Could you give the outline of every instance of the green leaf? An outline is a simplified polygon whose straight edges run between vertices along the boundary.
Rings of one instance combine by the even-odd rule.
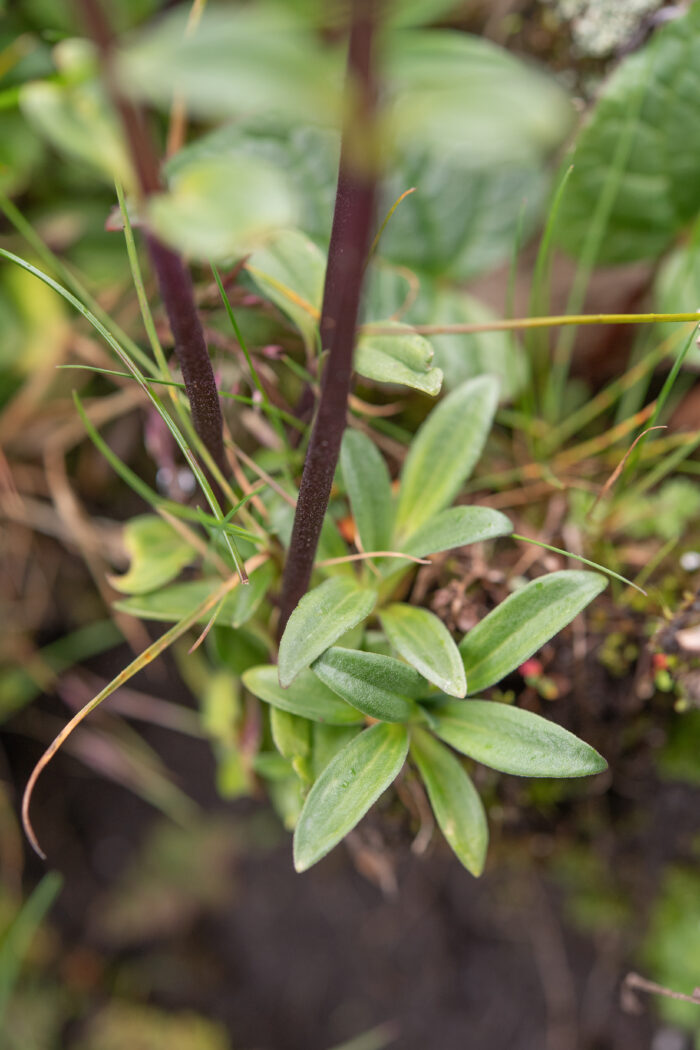
[[[311,746],[311,723],[308,719],[273,706],[270,712],[270,723],[273,740],[280,754],[285,758],[292,760],[300,757],[305,758],[310,754]]]
[[[408,734],[404,727],[398,725],[378,724],[360,734],[330,761],[309,792],[297,825],[294,837],[294,861],[297,872],[305,871],[324,856],[351,831],[374,803],[396,778],[404,763],[408,749]]]
[[[195,33],[186,33],[187,10],[166,13],[118,54],[114,69],[124,92],[170,109],[173,96],[182,98],[188,113],[206,120],[231,116],[277,114],[284,117],[329,124],[337,119],[341,102],[342,68],[337,51],[328,47],[283,5],[260,2],[248,8],[206,7]]]
[[[289,685],[300,671],[308,666],[330,646],[347,631],[358,624],[370,614],[377,600],[376,591],[360,587],[351,579],[333,577],[307,593],[301,600],[290,617],[280,643],[279,654],[279,676],[282,687]]]
[[[521,664],[578,615],[607,585],[607,578],[596,573],[572,570],[551,573],[532,581],[511,595],[464,636],[459,648],[467,674],[470,693],[478,692],[497,682]]]
[[[315,780],[334,757],[353,739],[358,735],[361,730],[358,726],[336,726],[318,722],[314,722],[312,726],[312,767]]]
[[[128,187],[133,184],[132,170],[119,128],[99,86],[94,82],[84,80],[70,84],[40,81],[27,84],[20,90],[20,104],[23,115],[32,127],[55,147],[70,158],[85,164],[113,184],[115,178]]]
[[[259,159],[248,157],[192,160],[189,165],[179,167],[176,174],[171,177],[169,191],[149,198],[150,223],[161,239],[189,255],[202,259],[226,260],[235,255],[244,255],[256,248],[282,227],[293,224],[296,217],[296,206],[283,174]]]
[[[329,689],[310,671],[302,671],[288,688],[283,688],[279,683],[277,666],[269,665],[263,665],[249,669],[243,674],[242,679],[246,688],[257,697],[279,709],[318,722],[339,726],[344,726],[364,723],[364,719],[360,712],[343,701],[335,693]]]
[[[700,184],[695,177],[697,166],[696,144],[700,139],[700,7],[693,3],[686,13],[657,31],[649,43],[618,66],[606,86],[590,118],[578,136],[572,158],[573,171],[561,203],[557,228],[559,241],[566,250],[579,257],[588,245],[592,217],[600,214],[603,221],[598,262],[619,263],[659,256],[700,209]],[[605,214],[600,213],[600,202],[605,203]]]
[[[194,548],[182,538],[174,528],[158,516],[145,515],[130,519],[123,531],[123,542],[130,559],[129,571],[120,576],[110,576],[109,581],[114,588],[126,594],[143,594],[157,589],[176,577],[195,557]]]
[[[527,777],[579,777],[599,773],[607,767],[605,760],[591,747],[566,730],[544,718],[522,709],[493,701],[469,700],[460,703],[448,702],[430,709],[436,720],[435,732],[455,749],[483,764],[503,772]]]
[[[396,334],[376,334],[368,333],[360,336],[354,353],[353,364],[355,371],[363,377],[379,382],[403,385],[420,390],[432,396],[438,395],[442,384],[443,375],[440,369],[431,367],[434,352],[430,343],[408,326],[389,321],[380,323],[396,328]]]
[[[445,155],[463,153],[473,166],[524,163],[543,158],[561,143],[570,129],[574,114],[570,101],[555,80],[485,39],[455,31],[434,30],[392,33],[387,49],[385,78],[391,93],[389,120],[398,142],[414,147],[417,143]]]
[[[512,524],[507,517],[500,512],[489,508],[474,506],[460,506],[448,508],[440,512],[416,530],[400,548],[404,552],[418,557],[510,534],[513,530]]]
[[[483,871],[488,843],[488,826],[483,806],[470,778],[457,758],[424,730],[414,729],[411,734],[411,754],[424,781],[437,822],[447,841],[463,865],[477,878]]]
[[[214,591],[221,585],[221,579],[216,577],[175,584],[149,594],[137,595],[113,603],[116,609],[142,619],[166,622],[176,622],[186,617]],[[224,598],[216,621],[222,626],[237,627],[249,620],[267,593],[275,572],[274,566],[269,562],[251,574],[249,585],[240,584]],[[199,622],[208,623],[212,614],[208,613]]]
[[[413,440],[402,470],[400,494],[397,511],[396,532],[404,541],[422,525],[450,504],[471,472],[481,454],[496,409],[498,393],[497,381],[491,377],[485,376],[465,382],[450,394],[433,409]]]
[[[382,626],[392,646],[405,660],[429,681],[433,683],[450,696],[465,697],[467,686],[462,661],[456,645],[444,624],[432,613],[425,609],[401,603],[395,603],[381,610],[379,614]]]
[[[313,665],[313,670],[320,680],[345,700],[364,713],[376,719],[388,722],[407,722],[416,712],[416,708],[409,698],[424,696],[431,691],[428,683],[413,669],[390,657],[332,646]]]
[[[344,483],[349,499],[358,535],[364,551],[390,550],[393,524],[393,505],[390,478],[386,463],[374,444],[364,433],[348,428],[344,434],[341,448],[340,463]]]
[[[318,326],[326,264],[325,256],[316,245],[298,230],[284,230],[273,236],[262,249],[254,253],[246,262],[246,269],[266,299],[278,306],[291,320],[302,336],[308,353],[315,354],[317,349]]]

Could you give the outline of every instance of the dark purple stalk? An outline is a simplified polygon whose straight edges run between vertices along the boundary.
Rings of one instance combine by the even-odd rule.
[[[218,393],[203,330],[197,309],[190,274],[181,257],[151,234],[146,234],[146,240],[150,257],[175,343],[175,348],[191,409],[194,428],[222,474],[226,476],[228,471],[223,442],[223,421]],[[105,83],[113,104],[120,118],[136,175],[140,197],[145,199],[163,189],[157,160],[142,111],[124,98],[114,77],[112,58],[113,37],[99,0],[77,0],[88,30],[98,49]],[[218,499],[222,498],[220,487],[211,480]]]
[[[289,551],[284,571],[280,608],[279,635],[283,632],[290,615],[308,589],[319,539],[328,503],[346,421],[348,397],[351,387],[353,353],[364,271],[374,218],[377,183],[376,159],[374,153],[377,88],[374,74],[375,0],[353,0],[347,71],[349,98],[356,98],[357,104],[349,108],[342,135],[339,172],[320,323],[321,346],[329,352],[323,375],[318,409],[304,465]],[[367,156],[359,156],[364,144]]]

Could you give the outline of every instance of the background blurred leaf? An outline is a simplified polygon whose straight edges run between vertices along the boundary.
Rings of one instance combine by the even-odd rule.
[[[143,594],[153,591],[174,579],[186,565],[192,561],[195,555],[194,550],[171,525],[156,515],[143,515],[131,519],[123,528],[123,541],[130,558],[129,570],[123,575],[110,577],[110,584],[124,594]]]

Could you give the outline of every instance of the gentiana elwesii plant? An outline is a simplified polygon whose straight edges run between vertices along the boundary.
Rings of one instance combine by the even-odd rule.
[[[4,212],[41,256],[49,273],[2,249],[3,255],[61,295],[112,349],[192,471],[202,494],[190,503],[177,501],[140,478],[113,452],[81,398],[75,402],[88,434],[120,476],[154,509],[123,528],[130,569],[112,577],[119,612],[172,625],[72,719],[35,768],[24,802],[25,823],[36,846],[27,810],[36,778],[66,736],[98,704],[195,626],[201,634],[179,665],[202,705],[202,725],[217,754],[220,790],[231,798],[263,783],[294,840],[294,863],[303,872],[340,843],[397,777],[420,776],[444,837],[469,872],[482,872],[488,841],[486,814],[468,773],[472,760],[513,775],[576,778],[601,772],[606,762],[589,746],[556,724],[486,694],[577,616],[606,586],[606,576],[590,571],[556,571],[521,586],[459,640],[432,611],[406,600],[418,565],[431,555],[474,543],[494,544],[514,531],[504,513],[458,502],[487,442],[498,405],[519,390],[526,370],[509,334],[456,347],[427,339],[408,321],[482,321],[486,311],[460,290],[460,281],[508,255],[513,224],[531,224],[543,197],[544,159],[569,130],[572,108],[560,89],[494,46],[459,33],[419,28],[439,18],[449,4],[360,0],[340,4],[323,26],[313,3],[214,8],[186,26],[177,11],[124,43],[114,39],[99,0],[80,0],[89,41],[62,41],[55,79],[26,86],[23,110],[55,146],[117,178],[118,213],[152,356],[119,326],[40,242],[8,201]],[[147,105],[170,109],[174,92],[181,112],[206,121],[234,120],[188,143],[181,126],[168,161],[159,166],[148,135]],[[381,409],[352,392],[358,376],[375,399],[385,384],[418,393],[419,428],[382,426]],[[179,368],[169,364],[141,274],[140,245],[146,246]],[[235,337],[236,356],[217,389],[202,341]],[[216,325],[202,310],[185,260],[201,267],[217,304]],[[462,204],[440,212],[458,184],[478,191],[481,213],[463,222]],[[247,416],[248,432],[231,412],[222,430],[219,398],[228,393]],[[380,447],[387,442],[400,469],[394,484]],[[286,343],[263,355],[270,330]],[[527,185],[531,212],[512,202]],[[437,396],[448,391],[425,416],[425,398]],[[312,168],[299,178],[299,156]]]

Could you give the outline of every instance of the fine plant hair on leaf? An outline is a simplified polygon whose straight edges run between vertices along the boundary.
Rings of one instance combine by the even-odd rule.
[[[29,811],[34,788],[41,773],[70,734],[93,710],[139,671],[148,665],[212,609],[235,587],[241,583],[241,575],[233,575],[215,590],[189,615],[165,633],[146,649],[125,668],[72,718],[45,751],[33,769],[24,792],[22,802],[22,820],[25,833],[33,849],[43,859],[47,859],[39,844],[30,819]],[[267,560],[267,554],[256,554],[245,565],[246,575]]]
[[[220,506],[204,473],[197,462],[179,429],[157,395],[152,391],[143,374],[109,331],[89,309],[69,291],[63,287],[42,271],[7,250],[0,248],[0,256],[17,265],[50,287],[72,305],[100,334],[114,351],[144,392],[156,409],[170,431],[194,474],[217,520],[222,520],[223,516]],[[246,582],[244,567],[241,563],[240,555],[231,536],[225,533],[225,539],[237,570],[241,574],[242,582]]]

